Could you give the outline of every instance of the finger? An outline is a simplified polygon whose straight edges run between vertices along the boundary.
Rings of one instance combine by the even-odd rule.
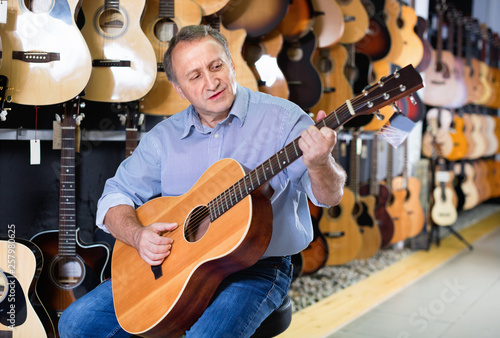
[[[159,233],[166,231],[171,231],[177,228],[179,224],[175,223],[159,222],[158,223],[154,223],[150,225],[151,229]]]
[[[320,110],[320,112],[319,110],[316,116],[316,122],[318,122],[325,118],[326,116],[326,114],[324,110]]]

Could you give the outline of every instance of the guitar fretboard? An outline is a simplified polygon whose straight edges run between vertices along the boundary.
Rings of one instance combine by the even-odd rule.
[[[173,0],[160,0],[159,5],[159,17],[162,18],[166,18],[171,19],[175,17],[175,5]]]
[[[120,7],[119,0],[105,0],[104,5],[104,9],[107,10],[111,9],[118,10],[119,10]]]
[[[75,125],[70,126],[62,125],[61,159],[60,180],[59,220],[59,254],[65,256],[72,256],[76,255],[76,225],[75,180]],[[68,119],[72,117],[65,117]]]

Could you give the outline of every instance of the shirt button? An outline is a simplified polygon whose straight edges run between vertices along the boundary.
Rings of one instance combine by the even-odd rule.
[[[219,134],[217,133],[213,136],[216,138],[220,137],[219,136]]]

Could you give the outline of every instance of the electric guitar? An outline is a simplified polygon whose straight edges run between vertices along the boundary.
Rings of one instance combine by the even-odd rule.
[[[122,328],[131,333],[167,336],[178,336],[191,326],[204,311],[220,282],[231,273],[250,266],[259,260],[269,244],[272,230],[272,213],[268,181],[302,155],[297,138],[247,174],[240,164],[232,159],[222,159],[210,166],[189,191],[181,196],[166,196],[153,199],[138,208],[136,212],[139,221],[144,225],[162,221],[177,222],[180,226],[167,235],[176,241],[175,249],[162,264],[153,267],[145,263],[134,248],[118,240],[115,244],[112,263],[113,295],[116,315]],[[318,127],[327,126],[335,130],[357,114],[369,114],[381,107],[423,87],[420,76],[411,65],[383,80],[384,86],[377,85],[367,88],[364,93],[348,101],[317,124]]]
[[[69,305],[102,282],[104,268],[109,258],[109,249],[106,245],[97,243],[91,245],[87,245],[81,242],[76,224],[75,135],[76,126],[81,118],[79,114],[79,97],[65,104],[63,119],[61,123],[61,158],[60,181],[59,218],[59,229],[40,232],[30,239],[42,250],[46,263],[37,285],[37,293],[46,308],[53,323],[57,327],[60,315]]]
[[[147,0],[144,14],[141,20],[141,27],[151,44],[155,53],[157,69],[156,79],[152,88],[145,96],[141,98],[141,106],[140,108],[143,113],[155,115],[172,115],[185,109],[189,106],[189,102],[181,98],[177,93],[170,82],[167,78],[163,64],[163,57],[168,47],[170,39],[184,26],[192,25],[196,25],[201,22],[202,12],[201,8],[194,0]]]
[[[55,0],[51,1],[7,1],[7,18],[6,23],[0,25],[0,38],[3,49],[0,70],[0,74],[4,75],[10,80],[6,95],[10,97],[14,103],[29,105],[46,105],[57,104],[68,100],[79,94],[85,87],[91,75],[91,59],[89,50],[76,24],[73,16],[78,0]]]
[[[37,297],[30,292],[39,275],[38,269],[41,262],[30,248],[16,239],[12,241],[9,236],[9,239],[0,239],[0,337],[48,337],[48,332],[53,336],[55,331],[51,322],[50,325],[51,331],[45,329],[43,324],[36,311],[31,303],[32,296]]]
[[[85,19],[85,23],[81,30],[92,56],[92,73],[89,81],[85,89],[85,99],[90,101],[107,102],[128,102],[140,99],[147,94],[155,83],[157,72],[157,62],[154,50],[150,42],[140,27],[140,17],[145,7],[145,0],[85,0],[82,4],[82,9]]]

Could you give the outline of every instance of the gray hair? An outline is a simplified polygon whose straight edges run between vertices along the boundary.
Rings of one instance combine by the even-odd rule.
[[[172,54],[174,49],[179,42],[187,41],[187,42],[200,40],[208,36],[210,36],[220,43],[229,59],[231,59],[231,56],[227,42],[223,35],[218,31],[207,25],[193,25],[189,26],[185,26],[170,40],[168,48],[164,55],[163,62],[164,67],[168,80],[174,83],[178,83],[173,69],[172,60]]]

